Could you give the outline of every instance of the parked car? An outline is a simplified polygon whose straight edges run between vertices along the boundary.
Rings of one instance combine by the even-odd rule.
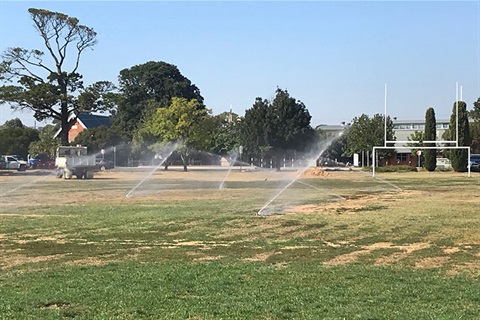
[[[11,170],[24,171],[27,169],[27,165],[28,163],[26,161],[22,160],[22,158],[16,155],[6,155],[2,157],[6,163],[6,168],[4,169]]]
[[[480,154],[471,154],[470,159],[470,167],[471,171],[479,171],[480,173]]]
[[[104,170],[113,169],[114,167],[114,163],[111,161],[104,159],[99,159],[101,160],[97,160],[96,165],[96,169],[99,170]]]
[[[38,156],[40,157],[30,158],[28,162],[30,168],[35,169],[54,169],[55,167],[55,161],[54,159],[50,159],[44,156]]]
[[[436,168],[441,169],[450,169],[452,168],[451,163],[451,161],[447,158],[437,158],[436,161]]]
[[[54,159],[50,159],[44,158],[45,159],[40,159],[33,164],[32,167],[34,169],[54,169],[55,167],[55,161]]]

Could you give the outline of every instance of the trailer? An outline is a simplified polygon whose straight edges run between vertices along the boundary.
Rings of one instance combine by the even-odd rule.
[[[56,173],[57,178],[71,179],[74,175],[78,179],[91,179],[93,178],[96,166],[96,159],[95,155],[87,155],[87,147],[77,146],[61,146],[57,148],[55,161]]]

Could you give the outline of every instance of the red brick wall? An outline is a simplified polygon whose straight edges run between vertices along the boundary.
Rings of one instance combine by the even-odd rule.
[[[415,167],[417,164],[417,157],[410,154],[407,154],[406,156],[406,160],[402,161],[397,160],[396,156],[393,157],[387,160],[384,159],[380,162],[382,162],[382,166],[387,166],[406,165]]]
[[[73,142],[79,133],[86,129],[84,128],[77,120],[74,125],[70,128],[68,136],[68,140],[69,142]]]

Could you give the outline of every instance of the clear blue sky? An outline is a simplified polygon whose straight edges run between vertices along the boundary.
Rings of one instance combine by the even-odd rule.
[[[83,74],[86,85],[103,79],[116,83],[120,70],[150,61],[163,61],[176,65],[183,74],[199,87],[207,106],[216,114],[231,109],[242,116],[251,107],[256,97],[272,99],[277,86],[288,91],[293,97],[305,103],[312,117],[312,126],[348,122],[364,113],[370,116],[384,112],[384,86],[388,84],[387,113],[402,120],[423,119],[427,108],[434,106],[438,120],[449,118],[455,98],[456,81],[462,86],[463,98],[469,110],[480,95],[480,1],[406,1],[402,2],[378,1],[329,2],[325,1],[290,2],[282,1],[219,1],[215,2],[155,1],[0,1],[0,51],[13,47],[44,49],[40,38],[33,27],[27,9],[31,7],[61,12],[78,18],[81,23],[95,29],[99,41],[94,50],[85,52],[79,71]],[[28,113],[12,113],[8,108],[0,106],[0,124],[13,117],[20,117],[27,125],[32,125],[35,119]]]

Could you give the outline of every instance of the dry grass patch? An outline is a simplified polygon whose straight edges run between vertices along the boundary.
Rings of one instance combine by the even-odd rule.
[[[11,254],[3,257],[0,261],[0,269],[6,269],[23,265],[27,264],[43,262],[47,261],[58,260],[64,258],[67,254],[57,254],[53,255],[43,256],[30,257],[25,255],[19,254]]]
[[[361,250],[354,251],[349,253],[337,256],[330,260],[324,263],[324,265],[329,266],[343,265],[344,264],[353,263],[357,261],[360,255],[366,255],[372,253],[372,251],[380,249],[395,249],[403,251],[401,252],[396,252],[387,256],[376,259],[375,265],[389,265],[397,262],[402,259],[406,258],[414,252],[420,250],[425,249],[430,247],[431,245],[427,243],[416,243],[408,245],[394,245],[389,242],[381,242],[365,246],[361,246]]]
[[[447,256],[443,256],[439,257],[430,257],[424,258],[420,261],[415,264],[416,269],[417,268],[440,268],[451,259]]]
[[[274,252],[276,251],[272,251],[268,252],[264,252],[256,254],[254,256],[247,258],[245,258],[242,260],[252,262],[265,261],[271,256],[277,253]]]

